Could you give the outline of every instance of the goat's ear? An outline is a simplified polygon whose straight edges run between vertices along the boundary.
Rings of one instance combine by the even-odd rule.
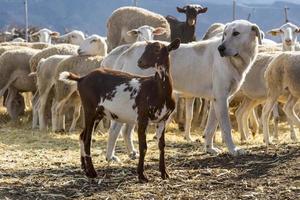
[[[131,36],[135,36],[138,35],[139,31],[138,29],[133,29],[129,31],[128,30],[127,35]]]
[[[261,34],[261,32],[259,28],[255,23],[253,26],[252,24],[251,30],[255,32],[255,33],[258,38],[258,42],[261,46],[262,43]]]
[[[178,47],[179,49],[180,43],[181,42],[179,38],[177,38],[171,42],[167,47],[167,48],[169,52],[173,50],[176,50]]]
[[[162,35],[166,33],[166,29],[162,27],[158,27],[153,30],[153,35]]]
[[[58,32],[54,32],[50,33],[50,36],[55,37],[61,36],[60,35],[60,33]]]
[[[267,33],[273,36],[276,36],[282,33],[283,32],[279,29],[273,29],[267,32]]]
[[[208,9],[209,8],[206,7],[202,8],[198,8],[197,12],[198,14],[202,13],[206,13]]]
[[[176,7],[178,12],[181,13],[185,13],[186,11],[186,7],[180,8],[181,7]]]

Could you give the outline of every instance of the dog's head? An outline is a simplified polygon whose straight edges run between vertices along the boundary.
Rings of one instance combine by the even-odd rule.
[[[257,44],[257,39],[259,44],[261,44],[261,36],[259,27],[257,25],[245,20],[237,20],[226,24],[223,35],[222,39],[222,43],[218,48],[219,52],[222,57],[226,56],[237,56],[250,49],[253,49]]]

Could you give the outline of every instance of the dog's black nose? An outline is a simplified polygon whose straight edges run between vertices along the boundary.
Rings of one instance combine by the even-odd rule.
[[[226,48],[224,45],[220,45],[218,48],[219,52],[224,52]]]

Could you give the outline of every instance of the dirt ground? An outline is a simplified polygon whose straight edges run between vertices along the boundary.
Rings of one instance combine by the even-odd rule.
[[[123,161],[119,163],[106,163],[105,158],[105,153],[107,134],[93,134],[92,154],[95,167],[98,173],[98,178],[90,180],[85,177],[80,168],[78,136],[80,130],[71,134],[59,134],[34,131],[30,129],[29,119],[25,118],[18,124],[8,123],[6,119],[2,114],[0,124],[0,199],[126,199],[256,199],[300,199],[300,143],[292,143],[289,138],[289,134],[285,124],[280,124],[280,144],[272,145],[268,151],[263,145],[261,135],[257,136],[242,147],[248,150],[248,154],[240,157],[232,157],[225,153],[218,156],[214,156],[203,153],[203,140],[199,129],[194,130],[192,136],[198,141],[188,144],[174,125],[169,126],[166,135],[166,162],[171,178],[167,180],[161,180],[158,168],[158,152],[157,143],[153,138],[154,132],[151,127],[148,132],[148,151],[146,157],[146,172],[151,181],[146,184],[140,184],[137,180],[136,168],[138,160],[129,160],[122,138],[118,140],[116,154]],[[220,141],[220,133],[217,137],[217,145],[227,151]],[[233,132],[236,144],[239,144],[239,135]],[[134,140],[137,149],[136,134]]]

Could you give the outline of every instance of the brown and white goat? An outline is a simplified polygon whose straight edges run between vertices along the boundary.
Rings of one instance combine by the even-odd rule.
[[[165,148],[165,125],[175,107],[175,102],[172,96],[172,79],[170,75],[170,69],[169,52],[178,48],[181,40],[177,39],[167,46],[159,42],[148,43],[143,53],[138,62],[138,66],[143,69],[154,67],[156,71],[155,75],[146,77],[107,69],[98,69],[81,78],[76,75],[69,72],[62,72],[60,75],[60,80],[73,84],[77,82],[77,86],[80,94],[85,115],[85,127],[80,136],[81,154],[81,165],[87,176],[92,178],[98,176],[92,163],[90,148],[92,131],[96,120],[100,121],[103,117],[121,122],[138,124],[138,136],[140,157],[137,170],[138,176],[140,182],[147,182],[148,180],[144,173],[144,160],[147,149],[146,136],[146,129],[150,121],[157,124],[156,129],[157,137],[159,140],[159,147],[160,153],[159,168],[161,173],[161,177],[165,179],[169,177],[165,165],[164,146]]]

